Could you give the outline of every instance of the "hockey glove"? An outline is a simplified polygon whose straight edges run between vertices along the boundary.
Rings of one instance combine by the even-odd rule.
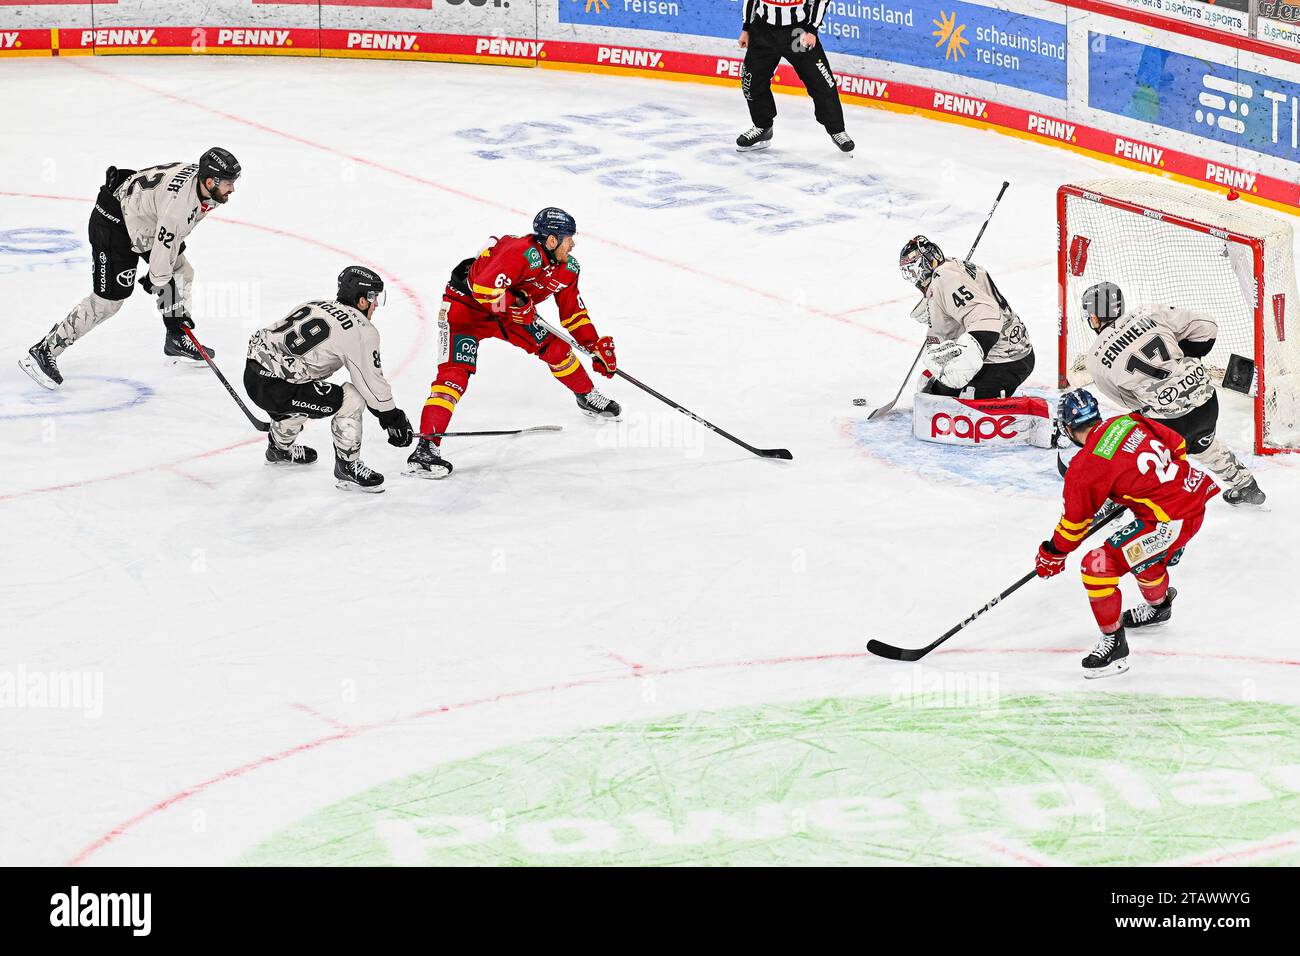
[[[521,325],[529,325],[534,321],[536,314],[534,305],[529,297],[512,289],[510,293],[512,299],[511,303],[507,308],[507,315],[514,322]]]
[[[174,277],[162,286],[155,286],[147,274],[138,281],[145,291],[155,295],[158,309],[165,322],[175,323],[184,328],[193,329],[194,323],[186,308],[180,295]]]
[[[605,377],[612,379],[617,368],[617,361],[613,339],[607,335],[599,338],[591,345],[589,350],[592,358],[592,365],[594,370]]]
[[[398,447],[405,447],[410,445],[414,438],[413,428],[406,414],[399,408],[395,408],[388,411],[378,413],[377,417],[381,426],[388,432],[388,444]]]
[[[968,333],[963,333],[958,339],[933,342],[924,347],[924,364],[936,377],[940,383],[951,388],[964,388],[983,366],[985,357],[984,348]]]
[[[1046,578],[1054,576],[1062,572],[1067,555],[1057,552],[1049,541],[1044,541],[1040,546],[1037,553],[1035,569],[1040,578]]]

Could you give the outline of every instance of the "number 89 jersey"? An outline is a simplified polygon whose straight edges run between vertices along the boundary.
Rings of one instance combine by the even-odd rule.
[[[1130,508],[1136,518],[1155,523],[1168,523],[1201,515],[1219,487],[1205,472],[1188,464],[1185,441],[1169,427],[1141,415],[1124,415],[1106,421],[1093,428],[1082,450],[1073,458],[1065,476],[1064,515],[1055,530],[1051,543],[1064,554],[1074,550],[1089,530],[1093,516],[1108,499]]]
[[[929,336],[937,341],[956,341],[963,333],[994,332],[999,337],[985,357],[985,362],[994,364],[1018,361],[1033,351],[1026,327],[1001,293],[985,269],[972,263],[949,259],[938,265],[926,290],[924,319],[928,316]]]
[[[395,407],[391,388],[382,371],[379,332],[360,311],[336,301],[317,300],[304,303],[279,323],[259,330],[250,337],[247,356],[272,374],[297,384],[324,380],[346,365],[351,383],[359,390],[370,408],[376,411],[388,411]]]

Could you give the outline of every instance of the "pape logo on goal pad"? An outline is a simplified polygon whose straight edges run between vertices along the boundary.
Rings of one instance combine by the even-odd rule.
[[[947,414],[941,413],[933,416],[931,422],[931,437],[950,436],[961,439],[970,439],[976,444],[989,440],[999,438],[1010,439],[1015,437],[1020,433],[1012,428],[1015,423],[1015,416],[982,416],[974,419],[964,415],[951,416]]]
[[[83,893],[77,885],[73,885],[68,893],[56,893],[51,898],[50,925],[56,927],[109,927],[130,928],[133,936],[148,936],[151,931],[151,893]]]

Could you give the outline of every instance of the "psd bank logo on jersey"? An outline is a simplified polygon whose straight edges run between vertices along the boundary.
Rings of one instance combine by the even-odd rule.
[[[997,439],[1012,439],[1020,433],[1010,427],[1015,424],[1016,416],[1012,415],[971,417],[964,415],[951,416],[945,413],[938,413],[931,418],[931,438],[946,437],[969,440],[974,444]]]

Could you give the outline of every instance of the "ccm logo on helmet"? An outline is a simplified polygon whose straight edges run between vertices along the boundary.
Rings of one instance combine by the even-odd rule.
[[[977,444],[985,440],[996,438],[1014,438],[1019,432],[1009,429],[1015,420],[1015,416],[983,416],[973,420],[969,417],[961,415],[954,416],[941,413],[932,416],[931,437],[948,436],[972,439]]]

